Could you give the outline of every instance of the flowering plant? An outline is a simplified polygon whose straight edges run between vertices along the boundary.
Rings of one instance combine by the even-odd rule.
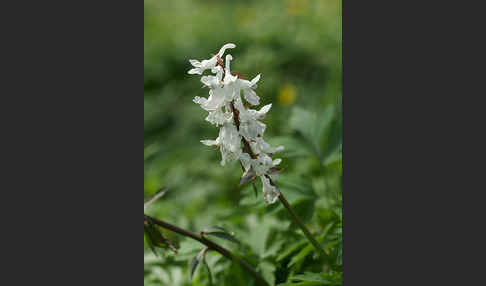
[[[203,98],[196,96],[193,101],[201,106],[204,110],[208,111],[207,121],[219,128],[219,136],[214,140],[200,140],[204,145],[219,147],[222,158],[221,165],[238,160],[244,171],[240,184],[260,178],[263,186],[263,196],[265,201],[270,204],[275,203],[280,193],[273,182],[280,170],[276,166],[282,162],[280,158],[272,159],[273,154],[284,149],[283,146],[273,147],[263,140],[266,125],[259,120],[264,119],[272,104],[265,105],[259,110],[253,109],[249,107],[260,105],[260,99],[254,91],[261,76],[260,73],[250,81],[246,79],[239,73],[231,72],[230,67],[230,62],[233,58],[230,54],[226,55],[224,67],[222,57],[227,49],[236,48],[235,44],[224,44],[217,54],[206,60],[199,61],[193,59],[189,60],[193,67],[187,73],[202,75],[206,70],[210,70],[214,75],[205,75],[201,77],[201,81],[209,90],[209,98]]]
[[[193,101],[209,113],[205,120],[219,128],[219,136],[213,140],[200,140],[204,145],[216,147],[221,151],[221,166],[238,160],[243,170],[240,185],[258,179],[262,181],[263,198],[267,204],[272,204],[279,200],[294,222],[300,229],[312,246],[299,241],[286,245],[286,249],[277,256],[283,244],[283,240],[295,231],[295,227],[282,226],[283,235],[276,235],[270,244],[268,237],[269,229],[274,227],[276,221],[266,216],[259,223],[258,229],[251,222],[249,231],[259,233],[242,241],[224,227],[217,225],[202,228],[198,233],[182,228],[163,219],[158,219],[145,213],[148,206],[166,193],[166,189],[156,194],[144,204],[144,231],[147,243],[156,256],[159,249],[169,249],[184,256],[191,255],[188,272],[192,281],[198,265],[207,271],[207,279],[211,286],[213,280],[211,256],[206,260],[207,253],[211,251],[216,252],[242,267],[252,277],[254,285],[275,285],[276,279],[283,280],[273,274],[277,267],[268,262],[275,258],[275,265],[292,267],[289,273],[298,273],[307,256],[311,254],[322,269],[322,273],[306,273],[287,277],[290,286],[292,280],[329,283],[340,286],[342,277],[340,257],[342,252],[330,252],[329,247],[325,252],[322,244],[332,245],[342,241],[339,235],[340,226],[333,220],[323,228],[315,229],[315,238],[288,201],[284,192],[280,192],[276,184],[277,175],[283,169],[276,167],[283,161],[279,158],[272,158],[275,153],[284,149],[283,146],[273,147],[264,140],[265,125],[262,121],[271,108],[272,104],[257,108],[260,103],[260,98],[255,91],[262,75],[256,75],[252,80],[248,80],[242,75],[231,70],[230,64],[233,57],[228,54],[223,58],[226,51],[237,46],[232,43],[224,45],[216,54],[205,60],[189,60],[192,67],[187,73],[200,75],[203,86],[209,89],[209,97],[196,96]],[[260,260],[251,264],[237,253],[213,240],[215,237],[240,246],[251,247]],[[305,126],[311,123],[320,121],[313,114],[296,108],[294,112]],[[313,130],[326,130],[322,128],[296,129],[303,134],[318,138],[325,131],[320,131],[315,134]],[[189,244],[179,244],[174,233],[199,242],[197,246]],[[321,150],[316,147],[316,157],[322,164]],[[300,251],[289,261],[285,260],[298,250]],[[295,121],[295,114],[290,120],[290,127]],[[230,281],[234,277],[228,276],[225,281]],[[326,113],[327,117],[331,118],[333,113]],[[293,200],[294,207],[300,203]],[[312,247],[320,253],[314,254]],[[289,141],[288,148],[294,147]],[[312,144],[315,142],[306,137]],[[221,273],[221,268],[215,272]]]

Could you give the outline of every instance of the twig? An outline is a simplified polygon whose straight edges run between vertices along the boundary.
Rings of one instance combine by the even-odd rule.
[[[150,198],[144,203],[144,211],[146,210],[148,206],[149,206],[158,199],[160,198],[167,193],[168,189],[169,188],[164,188],[160,190],[154,195]]]
[[[184,236],[189,237],[200,242],[205,245],[210,249],[214,250],[218,252],[222,255],[231,260],[236,262],[245,269],[255,278],[259,285],[264,285],[269,286],[269,284],[263,279],[261,275],[254,270],[246,261],[235,255],[225,248],[206,238],[199,234],[194,233],[163,221],[144,214],[144,220],[151,220],[154,224]]]

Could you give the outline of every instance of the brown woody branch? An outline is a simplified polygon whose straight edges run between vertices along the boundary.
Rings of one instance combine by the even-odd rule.
[[[257,285],[264,285],[269,286],[269,285],[256,270],[243,259],[233,254],[225,248],[208,239],[203,236],[181,228],[166,222],[144,214],[144,220],[149,220],[155,224],[166,229],[184,236],[189,237],[200,242],[205,245],[210,249],[218,252],[230,260],[237,263],[246,270],[256,279]]]

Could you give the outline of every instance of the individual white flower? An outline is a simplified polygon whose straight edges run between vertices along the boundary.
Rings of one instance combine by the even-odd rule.
[[[271,157],[264,153],[262,153],[258,155],[257,159],[252,160],[252,166],[258,176],[262,176],[268,173],[269,169],[273,167],[273,162]]]
[[[236,75],[232,75],[231,73],[230,66],[230,61],[232,60],[232,56],[231,55],[227,55],[226,58],[225,67],[225,71],[224,84],[227,85],[232,84],[236,82],[238,78]]]
[[[225,165],[227,163],[238,160],[241,154],[241,147],[240,149],[241,140],[239,136],[235,126],[227,123],[222,126],[219,133],[219,137],[215,140],[201,140],[201,144],[202,143],[207,146],[219,146],[220,150],[222,156],[221,165]]]
[[[245,121],[241,122],[240,127],[240,133],[246,140],[251,142],[256,139],[260,137],[258,136],[263,136],[266,126],[264,123],[254,120],[252,121]]]
[[[201,105],[201,107],[207,111],[213,111],[224,106],[225,100],[225,95],[224,91],[220,88],[216,88],[218,89],[210,89],[209,94],[210,95],[207,99],[197,96],[192,100],[196,103]]]
[[[215,56],[208,60],[204,60],[200,62],[196,60],[190,60],[189,59],[190,63],[195,67],[188,71],[189,74],[197,74],[201,75],[205,70],[210,69],[216,66],[217,62],[217,56],[216,58]]]
[[[227,149],[224,145],[221,145],[220,148],[221,154],[222,156],[221,165],[225,167],[226,163],[230,163],[237,160],[239,155],[238,153],[231,152],[233,151]]]
[[[236,83],[238,77],[231,74],[230,67],[230,62],[232,58],[231,54],[226,56],[226,60],[225,75],[223,81],[223,86],[222,91],[225,95],[225,99],[227,102],[231,102],[240,92],[239,86]]]
[[[257,154],[263,153],[267,153],[271,154],[284,150],[284,146],[273,147],[269,144],[262,139],[264,138],[258,137],[254,140],[255,141],[250,142],[250,147],[251,145],[253,151]]]
[[[245,137],[246,140],[250,142],[254,140],[258,137],[263,136],[266,126],[265,124],[257,120],[258,119],[264,117],[264,112],[263,114],[258,111],[250,109],[247,110],[243,105],[241,99],[238,95],[235,101],[235,108],[238,109],[240,125],[239,130],[241,135]]]
[[[236,151],[241,150],[241,138],[239,134],[235,125],[231,123],[226,123],[220,128],[220,132],[219,136],[223,145],[227,146],[227,148],[233,152],[238,152]]]
[[[235,100],[235,107],[238,108],[240,121],[246,122],[247,121],[255,121],[264,118],[266,114],[270,109],[272,105],[273,104],[269,104],[262,107],[259,111],[252,109],[246,109],[243,104],[241,100],[238,96]]]
[[[241,148],[241,138],[239,134],[235,125],[231,123],[226,123],[220,128],[219,137],[221,141],[220,147],[221,145],[222,160],[221,164],[225,166],[225,163],[237,160],[242,151]]]
[[[218,56],[222,57],[226,49],[233,48],[237,47],[236,46],[235,44],[229,43],[230,44],[225,44],[216,55],[207,60],[197,61],[199,60],[190,59],[189,61],[194,68],[193,68],[187,72],[190,74],[197,74],[202,75],[202,74],[205,70],[214,68],[216,65]]]
[[[219,108],[214,111],[210,112],[209,113],[205,120],[217,126],[219,126],[229,122],[233,121],[233,114],[230,112],[223,112],[221,108]]]
[[[249,171],[252,166],[251,163],[252,160],[249,154],[245,153],[241,153],[239,158],[245,171],[245,173]]]
[[[277,199],[280,194],[279,190],[274,186],[270,184],[270,180],[264,176],[260,176],[262,182],[263,188],[263,196],[265,201],[269,204],[273,204]]]
[[[223,68],[219,66],[215,66],[217,67],[212,68],[212,72],[217,74],[215,75],[217,76],[203,76],[201,77],[201,81],[203,84],[211,89],[213,89],[224,86],[223,85],[222,81],[223,73]]]
[[[241,87],[242,88],[245,100],[252,105],[259,105],[259,98],[256,94],[254,90],[257,86],[257,84],[256,84],[259,80],[261,76],[259,73],[255,78],[250,81],[241,79],[238,79],[238,82]]]

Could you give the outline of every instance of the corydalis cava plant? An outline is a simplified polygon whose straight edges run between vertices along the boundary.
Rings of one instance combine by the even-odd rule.
[[[237,46],[230,43],[224,45],[217,54],[206,60],[189,60],[193,67],[188,73],[202,75],[204,71],[209,70],[214,74],[202,76],[201,81],[209,90],[209,98],[203,98],[196,96],[193,101],[209,112],[206,120],[219,128],[219,136],[214,140],[202,140],[203,145],[219,147],[222,157],[221,165],[239,160],[244,170],[241,182],[253,180],[258,176],[262,180],[264,198],[266,202],[270,204],[275,202],[280,194],[273,182],[276,178],[278,171],[276,167],[282,159],[272,159],[272,153],[283,150],[284,146],[274,147],[270,146],[263,138],[266,125],[260,121],[271,108],[271,104],[265,105],[259,110],[249,108],[260,104],[260,99],[254,91],[260,78],[260,74],[250,81],[245,79],[237,73],[232,73],[230,69],[230,62],[233,58],[230,54],[226,55],[224,66],[222,58],[227,49],[233,48]]]

